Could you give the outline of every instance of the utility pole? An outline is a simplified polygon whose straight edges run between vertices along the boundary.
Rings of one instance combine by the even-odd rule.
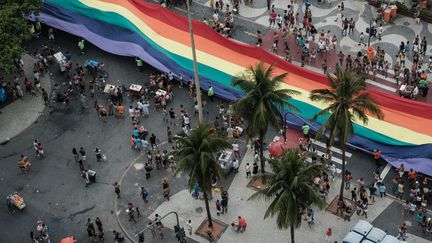
[[[198,114],[199,122],[202,122],[203,120],[202,102],[200,84],[198,70],[195,47],[193,30],[190,9],[190,4],[189,0],[186,0],[187,12],[189,27],[191,43],[192,54],[193,60],[194,77],[196,88],[197,100],[198,110]]]
[[[372,20],[371,18],[369,27],[369,31],[368,35],[369,33],[368,42],[368,47],[370,47],[370,43],[372,32],[373,34],[372,27]]]

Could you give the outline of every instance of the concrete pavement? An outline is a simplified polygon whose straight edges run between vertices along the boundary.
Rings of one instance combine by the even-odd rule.
[[[215,202],[220,196],[215,193],[215,199],[210,202],[212,214],[212,217],[220,220],[229,225],[237,216],[245,217],[248,223],[248,227],[246,232],[242,234],[237,233],[228,227],[218,242],[247,242],[251,243],[278,242],[286,242],[289,238],[289,230],[278,230],[274,218],[263,219],[265,211],[270,202],[264,201],[248,201],[248,199],[255,191],[247,186],[249,180],[245,176],[245,163],[253,161],[253,151],[249,148],[241,164],[239,173],[237,174],[228,190],[230,197],[229,202],[228,213],[220,216],[216,216]],[[306,224],[302,224],[300,228],[296,229],[296,238],[298,242],[310,243],[323,242],[326,230],[330,226],[333,230],[333,240],[340,242],[359,219],[365,219],[354,214],[350,222],[345,222],[343,219],[332,214],[327,211],[315,209],[315,223],[311,228]],[[160,205],[149,218],[152,218],[155,213],[162,215],[170,211],[177,211],[180,217],[180,221],[185,225],[186,220],[191,219],[195,230],[206,217],[205,210],[198,213],[195,209],[203,207],[203,201],[192,198],[187,190],[183,190],[173,196],[169,202],[165,202]],[[391,198],[378,199],[369,208],[367,221],[372,222],[393,202]],[[327,203],[337,195],[341,179],[337,178],[332,184],[330,192],[327,198]],[[410,235],[409,242],[427,242],[429,241],[415,236]],[[167,218],[165,222],[166,226],[172,228],[175,223],[175,218]],[[206,242],[206,240],[195,234],[190,237],[198,242]]]
[[[43,101],[40,93],[36,96],[30,95],[25,93],[23,97],[2,108],[0,111],[0,144],[7,142],[14,137],[23,131],[36,121],[43,112],[46,106]],[[24,66],[25,75],[31,80],[33,76],[33,66],[36,61],[35,58],[25,53],[22,58]],[[41,77],[41,87],[50,92],[51,88],[51,76],[49,70],[45,75]],[[21,88],[25,89],[22,77],[21,80]]]

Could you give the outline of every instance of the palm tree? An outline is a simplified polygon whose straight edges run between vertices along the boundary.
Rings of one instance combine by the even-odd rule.
[[[290,228],[291,239],[291,243],[294,243],[294,229],[300,226],[302,219],[302,211],[308,209],[311,205],[315,205],[322,209],[325,205],[325,201],[319,196],[318,189],[313,183],[313,178],[319,175],[324,168],[324,164],[315,162],[310,164],[304,162],[305,158],[300,156],[300,151],[297,149],[286,149],[281,158],[268,160],[274,173],[263,173],[254,178],[260,179],[265,183],[267,187],[253,194],[249,199],[263,199],[272,201],[265,213],[264,218],[276,216],[277,225],[279,229],[285,229]]]
[[[327,131],[331,131],[327,143],[327,147],[331,147],[337,137],[341,145],[342,155],[342,182],[340,190],[340,197],[342,199],[345,180],[345,158],[346,144],[354,134],[353,121],[360,120],[363,124],[367,124],[369,119],[367,114],[373,115],[379,119],[383,119],[384,115],[377,104],[368,94],[366,89],[365,76],[350,69],[344,71],[338,64],[335,71],[335,78],[328,74],[328,78],[331,88],[329,89],[316,89],[311,91],[310,98],[313,101],[319,101],[330,105],[313,116],[312,120],[316,120],[320,116],[328,116],[327,120],[321,126],[317,134],[317,139],[320,140]]]
[[[222,171],[216,157],[216,154],[226,148],[230,148],[230,145],[225,138],[218,135],[215,128],[206,123],[200,123],[187,135],[183,133],[175,138],[180,144],[180,148],[174,151],[174,155],[178,156],[179,160],[179,163],[174,174],[176,175],[183,171],[189,175],[188,185],[189,191],[193,190],[195,183],[197,183],[203,192],[209,227],[212,229],[213,225],[209,205],[209,194],[211,194],[211,190],[212,178],[216,177],[220,178]]]
[[[259,62],[255,67],[251,66],[243,73],[239,76],[233,78],[232,85],[241,89],[246,94],[232,103],[234,113],[246,119],[248,123],[246,130],[247,136],[251,139],[258,135],[260,144],[259,154],[261,163],[261,171],[265,173],[265,160],[263,155],[264,147],[264,141],[269,125],[278,130],[283,120],[279,107],[285,107],[295,111],[299,110],[296,107],[288,102],[292,95],[296,95],[300,92],[289,89],[279,89],[281,84],[287,73],[281,74],[277,76],[273,76],[274,70],[273,65],[266,67],[263,62]]]

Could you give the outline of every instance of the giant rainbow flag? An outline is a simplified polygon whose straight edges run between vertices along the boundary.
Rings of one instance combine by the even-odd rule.
[[[45,0],[39,19],[46,24],[84,38],[107,52],[127,56],[137,56],[161,71],[193,76],[193,69],[187,19],[159,6],[139,0]],[[289,73],[281,88],[288,88],[300,91],[301,95],[295,97],[290,102],[300,109],[302,113],[290,115],[289,120],[291,124],[299,126],[323,108],[325,104],[309,101],[308,96],[312,89],[329,87],[325,76],[288,63],[260,48],[240,43],[227,39],[214,31],[203,23],[197,21],[193,23],[197,53],[198,65],[202,86],[205,90],[212,84],[216,94],[231,101],[243,94],[229,84],[232,77],[238,75],[249,66],[261,61],[276,66],[276,74]],[[404,162],[406,169],[412,168],[432,176],[432,106],[401,98],[370,89],[371,96],[378,101],[385,115],[385,119],[381,121],[371,116],[368,124],[355,124],[355,135],[350,141],[350,145],[365,151],[371,151],[378,148],[382,151],[383,157],[395,167]],[[324,120],[320,120],[312,126],[318,126]]]

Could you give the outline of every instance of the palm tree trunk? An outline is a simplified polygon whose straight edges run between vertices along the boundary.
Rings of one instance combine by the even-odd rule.
[[[210,211],[209,205],[209,201],[208,197],[207,192],[205,192],[203,193],[204,197],[205,205],[207,213],[208,223],[208,227],[212,229],[213,228],[213,224]]]
[[[260,157],[261,173],[265,173],[265,159],[263,154],[264,152],[264,135],[260,135],[259,139],[260,141],[260,147],[259,149]]]
[[[291,243],[295,243],[294,236],[294,226],[291,226],[290,229]]]
[[[342,180],[340,190],[339,198],[343,198],[343,194],[345,186],[346,175],[345,174],[345,168],[346,164],[345,157],[345,143],[341,144],[342,156]]]

